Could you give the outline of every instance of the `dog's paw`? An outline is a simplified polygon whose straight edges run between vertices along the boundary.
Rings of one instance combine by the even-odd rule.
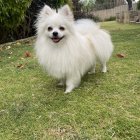
[[[67,94],[71,92],[72,92],[72,90],[76,87],[72,85],[70,86],[68,86],[65,91],[65,94]]]
[[[61,82],[56,85],[59,87],[63,87],[64,85],[64,83],[61,83]]]
[[[107,68],[105,66],[101,71],[102,73],[106,73],[107,72]]]
[[[72,91],[67,91],[67,90],[63,93],[68,94]]]
[[[94,74],[95,74],[95,67],[92,67],[88,73],[89,75]]]
[[[95,71],[89,71],[88,73],[89,75],[94,74],[95,74]]]
[[[57,87],[64,87],[65,85],[64,81],[62,80],[61,79],[57,85]]]

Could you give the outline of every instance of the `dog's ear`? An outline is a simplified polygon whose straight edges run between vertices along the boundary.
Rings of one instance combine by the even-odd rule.
[[[68,5],[64,5],[60,10],[59,8],[59,13],[60,13],[67,17],[72,21],[74,20],[73,13]]]
[[[45,5],[42,10],[41,13],[46,15],[50,15],[54,12],[53,11],[48,5]]]

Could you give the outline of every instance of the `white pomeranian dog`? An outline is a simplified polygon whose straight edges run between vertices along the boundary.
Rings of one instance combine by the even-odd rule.
[[[98,25],[91,20],[87,19],[83,19],[74,21],[73,14],[71,10],[67,4],[61,8],[57,12],[49,7],[50,6],[45,5],[41,11],[36,22],[37,36],[35,47],[36,54],[40,64],[47,70],[48,74],[56,78],[60,81],[59,85],[66,85],[65,93],[71,92],[74,88],[78,87],[81,81],[81,77],[88,72],[91,73],[95,73],[96,60],[100,60],[101,68],[102,73],[107,71],[106,64],[109,59],[111,55],[113,50],[113,46],[110,35],[105,31],[101,29]]]

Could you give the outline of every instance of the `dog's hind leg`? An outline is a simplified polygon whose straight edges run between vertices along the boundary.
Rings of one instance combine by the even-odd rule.
[[[59,87],[61,87],[65,85],[65,80],[63,79],[61,79],[57,85]]]
[[[94,64],[88,73],[89,74],[94,74],[95,73],[96,63],[94,63]]]

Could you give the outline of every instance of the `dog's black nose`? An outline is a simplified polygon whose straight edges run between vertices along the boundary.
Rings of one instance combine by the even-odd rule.
[[[57,37],[58,36],[58,32],[53,32],[53,36]]]

